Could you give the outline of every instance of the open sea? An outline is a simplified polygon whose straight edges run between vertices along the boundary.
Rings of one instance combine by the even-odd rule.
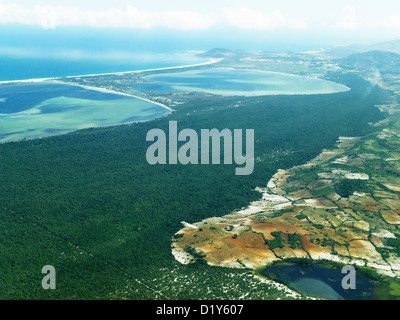
[[[233,49],[276,51],[311,48],[302,44],[296,48],[283,46],[275,41],[266,41],[256,36],[252,39],[238,35],[240,41],[232,42],[235,38],[216,32],[212,36],[208,33],[169,31],[98,29],[78,27],[58,28],[54,30],[47,30],[37,27],[2,25],[0,29],[0,81],[8,81],[124,72],[199,64],[211,60],[195,54],[201,51],[206,51],[220,46]],[[159,105],[133,97],[129,97],[52,83],[31,83],[22,85],[0,85],[0,143],[45,137],[69,132],[85,128],[107,126],[149,120],[166,115],[171,111]],[[184,79],[158,79],[162,82],[168,80],[163,87],[171,91],[183,89],[226,95],[251,95],[254,90],[259,94],[286,93],[286,87],[296,87],[298,92],[304,92],[305,88],[296,86],[287,79],[277,79],[276,75],[270,79],[259,79],[258,75],[246,75],[245,80],[242,75],[226,74],[220,73],[209,74],[184,74]],[[331,88],[332,84],[319,82],[318,93],[341,91],[344,88]],[[185,83],[183,87],[177,87],[177,81]],[[152,87],[139,89],[153,91]],[[303,78],[303,84],[309,87]],[[195,77],[196,83],[190,80]]]
[[[131,71],[196,64],[210,60],[198,57],[185,46],[172,46],[162,35],[155,37],[142,33],[136,34],[131,31],[117,30],[81,28],[61,28],[54,30],[44,30],[38,27],[8,26],[0,26],[0,81],[55,77],[73,76]]]
[[[54,57],[45,58],[35,57],[15,57],[6,55],[2,55],[0,50],[0,81],[19,80],[42,78],[47,78],[93,74],[112,73],[117,72],[132,71],[197,64],[208,61],[209,59],[200,58],[193,55],[185,54],[171,54],[167,55],[163,54],[142,54],[132,55],[131,59],[127,60],[117,60],[104,58],[104,60],[98,59],[93,60],[85,58],[77,59]]]
[[[0,31],[0,81],[7,81],[111,73],[152,69],[190,65],[206,62],[211,59],[198,57],[195,53],[166,46],[164,42],[151,41],[143,35],[136,36],[129,33],[106,30],[90,30],[78,28],[53,30],[43,30],[39,28],[9,27],[1,26]],[[28,83],[24,84],[1,84],[0,89],[0,143],[58,135],[85,128],[107,126],[135,122],[146,121],[166,115],[170,110],[152,102],[131,97],[97,91],[64,84],[48,83]]]
[[[0,81],[40,78],[70,76],[140,70],[200,63],[206,61],[190,53],[220,48],[254,51],[279,52],[288,51],[297,52],[321,49],[319,45],[314,44],[294,34],[291,41],[283,41],[280,34],[273,35],[269,33],[254,31],[251,37],[236,30],[234,35],[225,30],[214,30],[211,35],[209,31],[187,31],[143,30],[78,27],[58,27],[53,30],[45,30],[40,27],[17,25],[0,25]]]

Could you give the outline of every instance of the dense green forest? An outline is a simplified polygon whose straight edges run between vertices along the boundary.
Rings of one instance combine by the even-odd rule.
[[[303,163],[313,158],[324,148],[332,147],[339,136],[352,136],[363,135],[374,129],[368,124],[384,117],[374,105],[387,100],[387,93],[353,74],[334,79],[352,88],[349,92],[324,95],[241,97],[225,97],[206,95],[195,95],[169,116],[148,122],[104,128],[88,129],[60,136],[0,145],[0,299],[59,298],[71,299],[124,298],[132,299],[175,298],[237,298],[234,292],[222,293],[221,282],[230,283],[231,289],[238,285],[250,292],[248,281],[240,280],[244,271],[210,267],[203,264],[184,266],[176,262],[171,253],[171,238],[181,227],[181,221],[195,222],[208,217],[224,215],[261,197],[253,188],[265,185],[276,170]],[[178,120],[178,128],[207,129],[255,129],[255,170],[250,176],[235,176],[235,165],[148,165],[145,152],[151,143],[145,141],[149,129],[160,128],[168,132],[169,120]],[[52,264],[57,270],[57,290],[44,291],[41,287],[41,267]],[[280,294],[272,289],[264,294],[259,287],[256,297],[273,298]],[[234,279],[227,275],[241,275]]]

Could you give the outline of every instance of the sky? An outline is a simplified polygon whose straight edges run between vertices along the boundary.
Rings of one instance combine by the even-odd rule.
[[[320,0],[282,0],[278,1],[260,0],[203,0],[199,1],[165,0],[115,0],[111,1],[93,0],[18,0],[12,1],[0,0],[0,27],[20,26],[53,30],[64,28],[89,28],[93,30],[102,30],[111,29],[115,32],[130,30],[134,33],[151,34],[175,33],[182,38],[190,38],[194,35],[204,40],[207,36],[212,45],[217,44],[224,38],[227,44],[233,44],[235,37],[237,49],[243,43],[254,40],[254,49],[262,49],[262,41],[300,42],[315,43],[312,47],[318,43],[329,46],[353,43],[369,43],[392,40],[400,38],[400,0],[347,0],[336,0],[332,1]],[[231,38],[230,43],[226,38]]]

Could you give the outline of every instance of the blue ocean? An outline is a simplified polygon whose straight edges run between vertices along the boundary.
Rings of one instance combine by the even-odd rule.
[[[190,65],[205,62],[210,60],[197,56],[192,52],[165,47],[158,42],[150,43],[146,37],[141,38],[130,33],[76,29],[44,30],[39,28],[7,27],[2,26],[0,30],[0,81],[5,81],[111,73]],[[125,96],[51,82],[46,83],[4,84],[0,85],[0,143],[51,136],[86,128],[107,126],[135,122],[146,121],[169,114],[170,110],[155,103],[132,96]]]
[[[143,55],[132,56],[130,60],[116,60],[104,58],[104,60],[97,59],[91,60],[86,58],[77,59],[54,57],[47,58],[33,57],[15,57],[7,55],[0,55],[0,81],[19,80],[42,78],[47,78],[93,74],[111,73],[118,72],[131,71],[187,65],[201,63],[209,60],[191,55],[179,54],[160,55],[155,53],[146,55],[146,59],[141,58]]]
[[[295,48],[283,47],[278,42],[268,41],[256,34],[253,40],[238,34],[234,37],[221,33],[188,32],[153,30],[139,30],[94,29],[79,27],[58,28],[54,30],[46,30],[36,27],[2,25],[0,29],[0,81],[7,81],[111,73],[190,65],[206,62],[210,60],[195,53],[219,47],[248,50],[283,51]],[[45,137],[86,128],[107,126],[149,120],[169,114],[170,108],[132,96],[119,96],[114,93],[102,93],[91,89],[79,88],[57,83],[31,83],[24,85],[0,85],[0,143]],[[303,49],[302,44],[297,50]]]
[[[33,79],[108,73],[131,71],[196,64],[208,61],[208,59],[196,56],[195,52],[190,52],[189,46],[173,45],[162,35],[155,37],[142,32],[138,33],[121,30],[94,30],[79,28],[74,28],[51,30],[45,30],[33,27],[28,28],[19,26],[9,27],[1,26],[0,31],[0,81]]]
[[[225,30],[213,30],[212,34],[208,31],[182,31],[115,29],[80,27],[60,27],[54,30],[45,30],[40,27],[13,25],[2,25],[0,29],[0,81],[39,78],[56,77],[129,71],[194,64],[207,61],[198,57],[193,53],[219,48],[237,49],[241,50],[275,52],[290,51],[299,52],[320,49],[320,44],[314,44],[322,39],[305,39],[294,32],[290,41],[284,41],[279,33],[273,34],[254,30],[252,37],[240,31],[235,31],[234,35]]]

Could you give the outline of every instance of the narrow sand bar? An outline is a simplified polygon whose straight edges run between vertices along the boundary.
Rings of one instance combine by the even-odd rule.
[[[209,61],[203,63],[188,65],[172,67],[149,69],[133,71],[118,72],[112,73],[89,74],[85,75],[69,76],[62,77],[42,78],[27,79],[21,80],[16,80],[0,81],[0,84],[7,84],[28,83],[35,83],[39,82],[59,80],[65,78],[74,78],[91,77],[107,75],[118,75],[131,74],[147,72],[154,71],[171,70],[176,69],[181,69],[201,66],[213,64],[219,62],[223,60],[223,58],[219,58],[217,59],[213,59]]]
[[[147,99],[134,95],[116,91],[98,87],[89,86],[66,82],[61,81],[61,79],[66,78],[76,78],[91,77],[107,75],[116,75],[133,74],[154,71],[171,70],[178,69],[182,69],[201,66],[213,64],[219,62],[223,60],[223,58],[217,58],[203,63],[181,66],[170,67],[150,69],[142,70],[121,72],[109,73],[93,74],[73,76],[60,77],[46,78],[40,78],[20,80],[0,81],[0,85],[3,84],[25,84],[30,83],[51,82],[60,83],[68,85],[73,85],[81,87],[90,90],[106,93],[122,95],[139,99],[156,104],[171,111],[175,111],[164,104]]]
[[[104,88],[84,85],[73,83],[66,82],[54,80],[50,81],[53,83],[57,83],[67,85],[71,85],[80,87],[86,89],[100,92],[126,96],[128,97],[132,97],[145,101],[158,105],[169,110],[170,111],[174,111],[174,110],[163,104],[138,96],[126,93],[116,91]]]

